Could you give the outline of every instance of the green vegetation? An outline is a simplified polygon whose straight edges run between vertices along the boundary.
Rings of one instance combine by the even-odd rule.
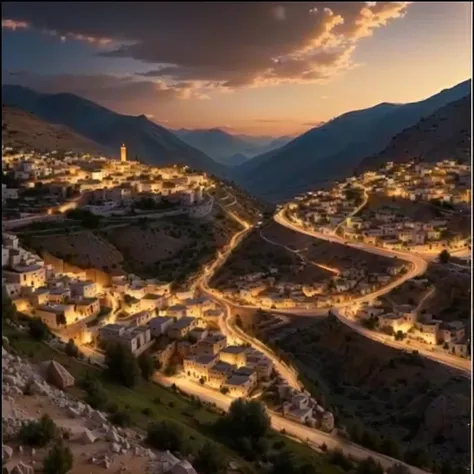
[[[145,380],[149,380],[153,374],[157,369],[155,361],[150,355],[149,353],[145,352],[138,357],[138,363],[140,371],[142,376]]]
[[[63,441],[59,438],[45,458],[43,464],[43,472],[46,474],[66,474],[72,469],[73,463],[73,456],[71,451],[69,447],[64,445]]]
[[[450,253],[445,249],[442,251],[441,251],[438,258],[439,258],[439,262],[443,264],[447,264],[449,262],[450,258]]]
[[[107,370],[103,371],[52,349],[42,341],[37,341],[5,324],[2,332],[9,338],[11,347],[20,355],[27,356],[35,363],[53,358],[63,365],[78,381],[77,386],[69,391],[88,402],[96,400],[95,406],[109,412],[111,420],[147,431],[151,445],[179,448],[180,453],[194,453],[201,473],[220,472],[220,466],[234,458],[244,474],[255,474],[263,472],[257,463],[261,461],[275,461],[280,452],[290,453],[295,470],[284,473],[311,474],[341,474],[337,462],[333,462],[331,453],[318,455],[307,445],[296,442],[268,428],[268,419],[262,406],[256,402],[236,402],[229,415],[222,417],[220,410],[201,402],[194,397],[185,396],[175,387],[170,390],[138,377],[133,390],[111,379]],[[239,439],[234,439],[233,433],[238,433]],[[207,454],[212,450],[214,454],[212,458]],[[344,458],[351,467],[352,462]]]
[[[101,218],[95,215],[91,212],[87,210],[83,209],[73,209],[66,213],[67,218],[80,221],[82,226],[91,229],[98,228],[101,222]]]
[[[28,321],[29,332],[32,338],[38,341],[42,341],[48,339],[51,334],[46,324],[39,318],[33,318]]]
[[[111,380],[124,386],[124,387],[131,388],[137,384],[140,371],[137,360],[129,349],[121,344],[115,343],[111,343],[107,345],[105,357],[105,363],[107,367],[106,373],[110,378]]]
[[[58,435],[58,430],[53,420],[48,415],[44,415],[37,421],[29,421],[21,427],[19,434],[20,441],[25,444],[38,447],[44,447]]]

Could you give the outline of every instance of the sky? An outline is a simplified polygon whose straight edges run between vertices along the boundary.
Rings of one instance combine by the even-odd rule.
[[[421,100],[471,77],[471,2],[192,2],[2,2],[2,84],[21,84],[45,93],[68,92],[82,96],[120,113],[145,116],[168,128],[204,129],[218,127],[234,133],[277,136],[298,134],[345,112],[373,106],[381,102],[405,103]]]

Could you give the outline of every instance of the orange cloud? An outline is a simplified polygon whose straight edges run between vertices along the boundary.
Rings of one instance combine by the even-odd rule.
[[[17,21],[9,19],[2,19],[2,30],[3,28],[7,29],[15,31],[15,30],[20,29],[25,29],[29,28],[29,24],[27,22],[23,21]]]

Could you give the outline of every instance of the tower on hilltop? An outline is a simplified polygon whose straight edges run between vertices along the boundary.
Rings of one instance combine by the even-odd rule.
[[[126,147],[124,143],[121,147],[121,162],[126,162],[127,160],[126,151]]]

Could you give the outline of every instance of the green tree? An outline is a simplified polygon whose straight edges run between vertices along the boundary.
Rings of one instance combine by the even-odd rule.
[[[148,428],[146,442],[156,449],[163,450],[176,451],[184,453],[187,450],[184,442],[184,436],[181,427],[176,423],[168,421],[160,421],[162,422],[152,423]]]
[[[22,426],[19,433],[19,439],[25,444],[40,447],[46,446],[51,440],[57,436],[58,432],[56,425],[52,419],[48,415],[44,415],[37,421],[30,421],[23,425]]]
[[[429,463],[429,460],[426,452],[422,447],[416,448],[408,449],[405,453],[404,459],[407,464],[417,467],[422,468],[427,467]]]
[[[156,370],[156,365],[155,361],[151,356],[151,355],[145,352],[139,356],[138,361],[139,368],[143,378],[148,381]]]
[[[36,340],[40,341],[44,340],[48,338],[50,334],[49,330],[45,323],[39,318],[32,318],[28,323],[29,328],[29,332],[32,338]]]
[[[69,340],[65,347],[65,352],[68,356],[77,358],[79,355],[79,350],[75,343],[73,339],[69,339]]]
[[[226,416],[227,423],[235,436],[240,436],[249,437],[253,439],[258,439],[266,435],[270,427],[270,420],[264,406],[261,402],[239,398],[231,403],[228,414]]]
[[[140,374],[140,370],[138,366],[137,360],[133,355],[129,348],[119,343],[109,343],[106,348],[105,361],[106,367],[107,365],[106,373],[112,380],[128,388],[133,387],[137,382]]]
[[[132,419],[129,411],[121,410],[116,410],[109,418],[110,422],[121,427],[127,427],[131,425],[132,421]]]
[[[46,474],[66,474],[72,469],[73,463],[73,456],[71,451],[69,447],[65,445],[61,439],[57,441],[44,459],[43,464],[43,472]]]
[[[442,251],[441,251],[438,258],[440,263],[445,264],[446,264],[449,262],[450,258],[450,253],[445,249]]]
[[[372,457],[370,457],[358,463],[356,472],[358,473],[356,474],[384,474],[384,471],[381,465],[375,461]]]
[[[108,401],[108,397],[107,393],[99,381],[91,376],[87,376],[86,378],[81,381],[81,387],[85,390],[87,394],[85,398],[86,403],[90,405],[93,409],[103,409]]]
[[[286,451],[282,451],[278,453],[273,462],[273,465],[271,470],[271,474],[296,474],[297,472],[294,460],[292,453]]]
[[[385,437],[380,446],[380,452],[389,456],[393,458],[399,459],[400,457],[400,449],[398,445],[393,439],[389,437]]]
[[[198,452],[195,460],[193,464],[197,471],[201,474],[219,474],[225,472],[226,468],[226,463],[225,459],[222,455],[218,447],[214,446],[210,443],[206,443]]]
[[[2,319],[5,320],[9,319],[11,320],[15,320],[17,316],[17,313],[15,305],[13,304],[4,287],[2,287]]]

